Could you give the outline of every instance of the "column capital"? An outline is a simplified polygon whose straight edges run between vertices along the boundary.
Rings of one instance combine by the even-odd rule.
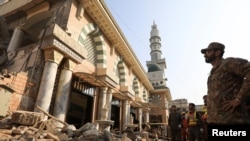
[[[106,94],[108,89],[108,87],[100,87],[100,90],[102,94]]]
[[[73,70],[76,65],[76,64],[73,60],[69,59],[66,59],[63,65],[65,66],[63,68],[68,70],[73,71]]]
[[[64,54],[62,54],[56,50],[54,49],[46,49],[48,50],[44,50],[45,61],[49,61],[54,62],[58,64],[60,64],[60,63],[62,60],[64,56],[62,55]]]
[[[108,94],[112,94],[113,90],[112,88],[108,88],[107,93]]]
[[[143,112],[142,108],[138,108],[138,113],[140,114],[144,113]]]

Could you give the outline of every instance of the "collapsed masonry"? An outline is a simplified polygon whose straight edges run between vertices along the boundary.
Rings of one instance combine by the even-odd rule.
[[[125,141],[129,141],[138,139],[142,139],[142,138],[133,134],[129,134],[125,132],[123,134],[119,133],[113,133],[105,130],[102,132],[98,131],[98,125],[92,123],[88,123],[84,124],[80,129],[76,129],[74,125],[69,125],[66,123],[64,123],[65,126],[61,129],[57,129],[56,126],[57,119],[51,117],[46,120],[44,120],[47,115],[43,113],[36,112],[22,111],[16,111],[6,116],[0,120],[0,137],[1,141],[17,140],[20,141],[118,141],[116,140]]]

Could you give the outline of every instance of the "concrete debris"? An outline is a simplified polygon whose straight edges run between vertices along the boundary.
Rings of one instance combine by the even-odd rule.
[[[109,131],[104,130],[103,132],[98,131],[96,124],[92,123],[87,123],[78,129],[76,129],[74,125],[65,124],[63,128],[59,130],[56,126],[56,122],[59,122],[53,118],[49,118],[46,120],[42,119],[45,115],[42,113],[37,112],[21,111],[17,111],[1,119],[0,120],[0,141],[17,141],[15,140],[22,141],[136,141],[134,140],[141,141],[146,141],[144,138],[144,140],[140,137],[138,137],[131,132],[118,133],[113,133]]]
[[[44,114],[42,113],[35,112],[21,111],[15,111],[17,112],[13,112],[11,120],[14,123],[19,124],[26,125],[28,126],[33,125],[40,121],[44,118]]]

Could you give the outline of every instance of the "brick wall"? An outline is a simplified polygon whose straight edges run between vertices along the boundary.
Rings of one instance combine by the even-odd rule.
[[[34,87],[34,83],[30,82],[28,77],[27,74],[28,73],[22,72],[14,74],[15,73],[10,73],[9,72],[8,77],[2,77],[1,81],[0,79],[0,84],[4,85],[13,89],[14,91],[11,96],[9,103],[9,109],[12,111],[19,110],[32,110],[33,108],[33,104],[29,104],[34,102],[31,101],[35,101],[36,93],[32,87],[33,85]],[[26,98],[25,102],[22,102],[22,99],[23,101],[25,96]],[[21,106],[21,107],[19,106],[23,104],[25,104],[28,106]]]

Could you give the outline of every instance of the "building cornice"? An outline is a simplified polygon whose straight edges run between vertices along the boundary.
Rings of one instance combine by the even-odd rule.
[[[148,77],[139,60],[132,49],[121,30],[113,17],[111,13],[108,9],[104,1],[105,0],[79,0],[85,10],[91,17],[109,40],[113,46],[122,57],[123,59],[136,75],[139,80],[143,83],[148,90],[153,90],[153,87],[148,78]]]

